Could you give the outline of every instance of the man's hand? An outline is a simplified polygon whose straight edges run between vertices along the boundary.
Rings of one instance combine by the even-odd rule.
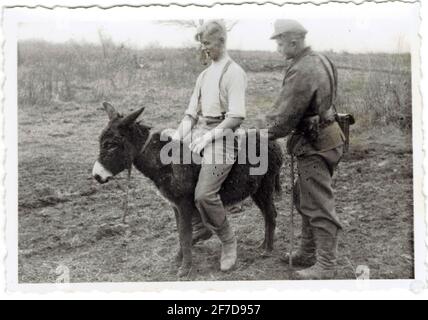
[[[177,130],[171,130],[167,133],[167,137],[168,137],[175,141],[180,141],[186,138],[191,132],[196,123],[196,119],[194,119],[190,116],[186,115],[180,124]]]
[[[191,143],[189,147],[191,151],[195,153],[196,154],[201,155],[202,152],[208,144],[212,142],[212,137],[210,133],[208,133],[203,136],[197,139]]]
[[[174,132],[171,136],[172,140],[178,141],[182,140],[182,138],[178,130]]]
[[[176,141],[180,141],[181,139],[181,137],[178,131],[179,130],[167,129],[166,129],[161,132],[161,139],[165,141],[171,139]]]

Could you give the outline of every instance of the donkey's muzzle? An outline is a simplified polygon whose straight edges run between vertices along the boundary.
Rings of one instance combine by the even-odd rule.
[[[110,178],[103,179],[100,175],[96,174],[95,176],[94,174],[94,178],[98,183],[102,184],[106,184],[105,183],[109,182]]]
[[[96,161],[93,168],[92,175],[97,182],[101,184],[104,184],[108,182],[113,176],[113,174],[108,170],[98,161]]]

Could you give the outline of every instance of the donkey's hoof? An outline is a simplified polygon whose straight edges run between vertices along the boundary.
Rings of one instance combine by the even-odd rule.
[[[193,266],[185,264],[187,265],[182,265],[179,269],[177,275],[180,278],[185,278],[189,277],[190,274]]]
[[[262,257],[268,257],[272,256],[273,248],[273,246],[267,245],[269,244],[265,241],[258,247],[258,251],[259,251]]]
[[[265,250],[267,247],[267,242],[265,241],[261,243],[257,248],[257,249],[261,250]]]
[[[272,252],[273,250],[273,246],[268,244],[268,243],[269,242],[265,241],[259,245],[258,248],[260,250],[269,251],[267,252]]]
[[[263,250],[261,253],[261,257],[264,258],[269,258],[274,256],[272,250]]]

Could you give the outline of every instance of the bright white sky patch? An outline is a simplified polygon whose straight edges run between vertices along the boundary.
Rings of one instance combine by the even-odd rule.
[[[189,9],[183,8],[174,8],[170,10],[163,8],[120,8],[108,11],[96,9],[84,10],[74,10],[58,9],[54,11],[22,11],[24,18],[19,29],[19,39],[41,39],[54,42],[63,42],[71,40],[99,43],[98,29],[113,39],[113,41],[135,47],[143,47],[153,44],[165,47],[178,47],[194,45],[194,30],[173,26],[160,25],[152,20],[157,19],[179,19],[222,18],[240,21],[229,34],[229,48],[245,50],[275,50],[275,43],[269,39],[273,29],[273,22],[279,17],[297,19],[309,30],[308,42],[315,50],[326,50],[356,52],[409,52],[417,36],[419,22],[418,11],[419,5],[396,2],[380,4],[368,3],[363,5],[345,4],[332,4],[320,6],[308,5],[294,5],[281,7],[273,6],[257,6],[231,7],[227,10],[218,6],[212,9],[202,8]]]

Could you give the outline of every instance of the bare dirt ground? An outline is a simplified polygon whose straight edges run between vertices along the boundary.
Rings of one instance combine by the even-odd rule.
[[[53,283],[57,277],[55,271],[58,266],[63,265],[70,268],[71,282],[177,281],[177,269],[173,261],[178,242],[174,216],[169,206],[158,194],[151,182],[134,170],[130,195],[130,215],[126,227],[120,221],[125,191],[125,175],[121,174],[116,180],[106,185],[98,185],[91,177],[91,170],[98,153],[98,136],[108,120],[99,103],[78,104],[58,102],[45,107],[19,106],[19,282],[24,283]],[[357,265],[367,265],[370,269],[372,279],[407,279],[413,277],[413,192],[411,135],[393,127],[387,127],[363,131],[355,126],[351,150],[341,164],[336,179],[337,209],[345,229],[339,245],[340,279],[354,279]],[[231,215],[231,220],[239,239],[239,260],[237,268],[232,272],[226,274],[219,272],[220,243],[215,238],[194,247],[194,268],[187,280],[289,280],[289,269],[278,261],[278,256],[288,250],[290,223],[290,183],[287,165],[283,170],[282,183],[284,192],[276,201],[279,212],[275,252],[270,256],[263,256],[257,249],[263,238],[264,226],[261,215],[250,200],[245,201],[243,212]],[[175,126],[181,118],[193,84],[186,84],[186,89],[168,88],[159,92],[142,86],[138,92],[124,95],[112,103],[125,112],[143,105],[148,106],[142,120],[148,124],[165,127]],[[246,125],[251,127],[254,117],[272,103],[281,81],[281,73],[249,73],[249,119]],[[162,87],[158,84],[150,83],[151,88]]]

